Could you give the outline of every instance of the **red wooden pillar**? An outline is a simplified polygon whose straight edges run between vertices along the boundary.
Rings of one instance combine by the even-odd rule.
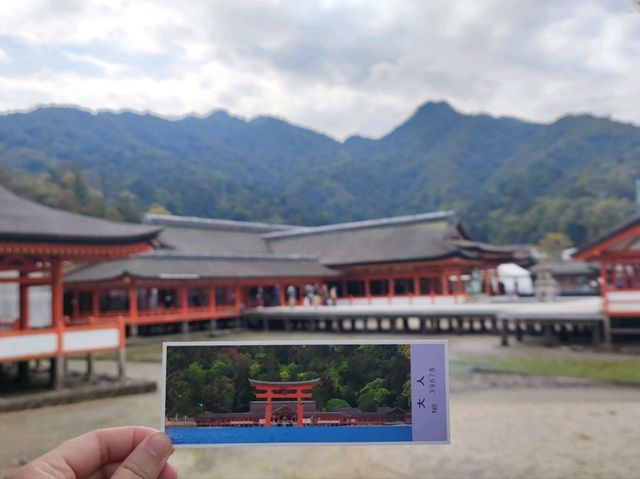
[[[25,281],[29,278],[28,272],[22,271],[19,274],[19,304],[20,308],[19,315],[19,330],[25,330],[29,329],[30,306],[29,301],[29,287],[27,284],[23,284],[23,281]]]
[[[51,309],[52,327],[58,332],[58,349],[57,353],[59,361],[63,351],[63,331],[64,327],[63,320],[63,292],[62,269],[62,262],[57,259],[51,260]]]
[[[303,426],[303,414],[302,393],[302,388],[296,388],[297,411],[297,425],[299,426]]]
[[[413,279],[413,294],[416,296],[420,296],[421,294],[420,283],[420,279],[418,276],[414,276]]]
[[[447,271],[446,270],[442,273],[441,277],[442,287],[442,294],[444,295],[448,295],[450,294],[449,287],[449,275]]]
[[[489,296],[491,293],[490,284],[491,286],[491,270],[487,268],[484,272],[484,293]]]
[[[394,286],[394,278],[389,278],[388,281],[388,295],[387,293],[388,299],[388,303],[391,304],[395,289]]]
[[[601,295],[603,303],[603,313],[608,316],[609,313],[608,288],[608,278],[607,269],[608,265],[602,260],[600,263],[600,283]]]
[[[432,276],[428,278],[429,283],[429,294],[431,298],[431,304],[435,304],[436,287],[437,285],[438,278],[436,276]]]
[[[279,297],[280,305],[283,306],[287,305],[286,292],[286,284],[282,283],[281,282],[278,286]]]
[[[93,288],[91,292],[92,306],[92,316],[97,319],[100,315],[100,293],[98,289],[97,288]]]
[[[135,284],[131,283],[128,288],[129,306],[129,322],[132,324],[136,324],[138,319],[139,314],[138,301],[138,291]]]
[[[235,290],[235,307],[236,311],[241,309],[241,305],[242,297],[241,299],[242,289],[240,285],[236,285]]]
[[[189,308],[188,295],[188,288],[185,286],[180,286],[178,289],[180,311],[184,317],[183,319],[187,319],[188,312]]]
[[[365,277],[364,280],[365,295],[367,299],[368,304],[371,304],[372,296],[371,298],[370,282],[370,278]]]
[[[301,283],[299,287],[298,301],[299,305],[304,305],[304,301],[305,289],[306,283]]]
[[[215,285],[210,285],[209,288],[209,309],[211,313],[215,313],[217,311],[216,296],[216,290]]]
[[[265,427],[269,427],[271,426],[272,416],[272,391],[270,387],[267,387],[265,391],[266,400],[265,415]]]

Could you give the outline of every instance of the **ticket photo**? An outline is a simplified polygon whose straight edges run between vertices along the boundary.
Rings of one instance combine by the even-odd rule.
[[[167,342],[163,344],[163,403],[162,428],[172,439],[175,447],[211,447],[236,445],[297,444],[406,444],[449,443],[449,412],[447,342],[435,340],[389,341],[356,341],[202,342]]]

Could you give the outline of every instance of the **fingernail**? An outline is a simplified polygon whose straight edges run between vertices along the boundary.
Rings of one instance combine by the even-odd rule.
[[[157,459],[164,459],[170,455],[173,451],[172,443],[170,438],[166,434],[162,433],[154,433],[149,439],[146,446],[147,450]]]

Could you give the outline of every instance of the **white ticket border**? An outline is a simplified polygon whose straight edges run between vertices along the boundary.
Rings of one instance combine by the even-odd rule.
[[[208,448],[258,446],[274,447],[283,446],[338,446],[351,445],[355,446],[382,445],[405,445],[450,444],[450,389],[448,340],[416,339],[408,339],[354,340],[349,339],[345,340],[284,340],[218,341],[214,340],[206,341],[170,341],[162,343],[161,410],[161,431],[166,432],[165,426],[166,408],[166,393],[167,347],[210,346],[222,347],[235,346],[240,346],[325,345],[409,345],[436,344],[444,346],[444,355],[446,386],[446,423],[447,439],[440,441],[400,441],[378,442],[299,442],[285,443],[281,442],[251,443],[186,444],[175,444],[173,448]]]

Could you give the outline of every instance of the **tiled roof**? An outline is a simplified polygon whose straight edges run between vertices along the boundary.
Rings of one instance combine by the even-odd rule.
[[[119,244],[152,240],[162,228],[156,226],[130,224],[91,217],[47,207],[21,197],[0,186],[0,240],[5,241],[47,242],[64,243],[103,244]]]

